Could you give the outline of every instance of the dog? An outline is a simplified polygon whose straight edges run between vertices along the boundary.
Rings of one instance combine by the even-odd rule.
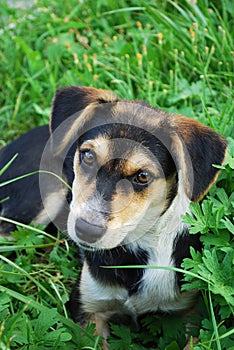
[[[180,267],[183,259],[190,256],[190,246],[197,250],[201,247],[198,235],[190,235],[188,226],[182,220],[184,214],[189,211],[190,202],[201,200],[215,181],[219,172],[212,164],[222,165],[227,147],[225,139],[210,128],[196,121],[180,115],[170,114],[141,102],[121,100],[110,91],[88,87],[71,86],[59,89],[56,93],[52,105],[50,125],[36,128],[0,150],[0,169],[8,163],[14,155],[19,154],[0,178],[2,183],[27,173],[40,172],[7,184],[1,188],[1,217],[9,218],[11,222],[2,220],[0,224],[0,232],[5,235],[14,228],[15,222],[29,223],[33,221],[45,225],[53,223],[63,230],[67,229],[69,237],[79,246],[83,257],[83,267],[77,283],[74,287],[67,305],[73,320],[84,326],[89,322],[96,323],[96,330],[105,340],[103,347],[108,348],[106,340],[109,334],[108,320],[116,314],[125,314],[136,320],[140,315],[150,312],[173,312],[187,310],[192,307],[197,295],[196,290],[181,291],[182,276],[173,270],[174,267]],[[69,190],[59,178],[67,182],[73,188]],[[155,269],[148,269],[146,265],[162,267]],[[142,267],[131,268],[137,265]]]

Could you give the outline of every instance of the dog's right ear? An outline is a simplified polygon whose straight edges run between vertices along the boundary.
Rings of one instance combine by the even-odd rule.
[[[100,89],[96,89],[91,87],[72,86],[61,88],[56,91],[52,105],[52,112],[51,114],[50,129],[52,133],[62,122],[76,113],[81,111],[85,108],[92,103],[110,103],[115,102],[119,99],[111,91]]]
[[[88,111],[93,109],[97,106],[106,103],[118,102],[118,98],[111,91],[89,87],[75,86],[67,87],[61,88],[56,91],[52,105],[52,109],[50,123],[51,142],[52,152],[63,157],[68,151],[77,138],[77,134],[81,127],[88,122],[91,117]]]

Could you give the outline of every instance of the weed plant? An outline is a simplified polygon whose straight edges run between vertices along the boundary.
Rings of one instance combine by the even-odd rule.
[[[203,245],[202,253],[192,252],[192,258],[183,261],[184,289],[199,288],[201,296],[196,305],[197,310],[190,320],[194,327],[190,330],[191,334],[198,337],[197,343],[193,345],[191,340],[191,349],[234,350],[234,270],[233,179],[234,157],[233,124],[234,107],[233,100],[234,52],[233,44],[234,32],[234,8],[232,0],[212,1],[205,0],[187,1],[120,0],[115,2],[109,0],[87,1],[68,0],[6,1],[2,0],[0,8],[0,145],[4,145],[35,126],[48,123],[51,101],[56,88],[68,85],[77,84],[114,90],[120,98],[143,100],[171,112],[181,113],[198,120],[214,129],[228,139],[229,151],[218,180],[201,204],[195,203],[191,205],[193,216],[186,214],[184,221],[191,225],[190,234],[200,234]],[[12,239],[0,238],[0,348],[4,350],[83,349],[101,349],[101,339],[94,334],[93,324],[83,330],[68,318],[64,305],[68,299],[70,290],[80,270],[77,249],[60,232],[55,238],[44,233],[44,227],[25,226],[19,224],[17,231],[12,233]],[[140,331],[135,331],[124,325],[112,324],[110,350],[137,349],[160,349],[173,350],[182,349],[186,343],[184,319],[176,315],[150,315],[140,320]]]

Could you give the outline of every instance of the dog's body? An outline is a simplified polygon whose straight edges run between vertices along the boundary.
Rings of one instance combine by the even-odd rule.
[[[13,179],[17,180],[5,185],[0,188],[0,216],[10,219],[11,221],[0,220],[0,235],[6,235],[17,227],[11,220],[21,223],[28,224],[33,221],[36,224],[47,225],[52,221],[56,221],[57,225],[63,229],[66,227],[67,213],[67,203],[65,199],[66,188],[62,188],[61,181],[48,174],[41,174],[37,173],[39,169],[56,172],[56,169],[60,168],[61,160],[52,154],[47,144],[50,137],[50,133],[48,125],[44,125],[34,129],[0,150],[0,170],[16,155],[16,157],[12,164],[0,177],[0,183],[4,183]],[[73,177],[72,166],[66,166],[69,160],[65,159],[63,170],[63,178],[66,180]],[[41,169],[42,155],[46,148],[46,166],[44,163]],[[21,176],[35,172],[35,174],[19,179]],[[46,185],[40,189],[40,181],[44,181]],[[49,208],[49,215],[48,215],[44,207]],[[61,217],[65,218],[61,223]]]
[[[34,129],[0,150],[0,169],[4,167],[16,154],[17,156],[13,164],[15,166],[10,166],[8,170],[4,172],[0,179],[0,182],[3,183],[11,179],[21,176],[39,169],[41,157],[44,148],[49,138],[49,130],[48,126],[43,126]],[[27,224],[36,218],[37,214],[41,210],[43,205],[41,200],[40,191],[38,183],[38,175],[35,175],[2,187],[0,191],[0,201],[6,198],[9,198],[2,203],[0,202],[0,206],[1,210],[0,215],[13,220]],[[0,234],[6,234],[15,228],[15,225],[9,222],[1,221],[0,228]]]
[[[73,319],[84,324],[89,320],[96,322],[97,332],[106,338],[108,334],[107,320],[116,313],[127,314],[135,319],[140,315],[149,312],[186,310],[193,304],[196,291],[180,292],[180,276],[170,268],[180,267],[182,260],[190,255],[190,246],[199,249],[200,245],[198,236],[189,236],[188,227],[182,221],[183,215],[188,212],[190,202],[201,199],[215,180],[218,172],[211,164],[222,164],[226,148],[225,140],[209,128],[182,116],[171,115],[141,103],[126,101],[119,101],[111,92],[89,88],[69,87],[58,91],[54,100],[50,127],[51,139],[36,168],[53,170],[72,184],[72,198],[68,220],[68,234],[84,251],[84,263],[79,282],[74,288],[68,305]],[[3,214],[26,223],[32,220],[46,224],[61,216],[69,193],[55,182],[52,188],[35,176],[33,184],[37,199],[35,207],[27,205],[27,193],[15,198],[15,190],[19,190],[19,182],[9,185],[1,197],[11,196],[10,200],[2,203]],[[20,139],[0,152],[0,167],[6,164],[15,153],[24,152],[28,159],[28,142],[24,143]],[[49,135],[47,127],[42,127],[39,132],[41,139],[36,147],[36,158],[40,157]],[[128,266],[147,265],[163,268],[105,268],[109,266]],[[36,169],[30,168],[28,160],[22,157],[22,167],[27,173]],[[0,180],[20,175],[13,164],[12,172]],[[25,211],[18,214],[22,206],[18,199],[23,197],[27,207]],[[57,192],[61,194],[61,201],[52,202]],[[39,186],[41,191],[43,206],[39,198]],[[64,221],[68,213],[65,209]],[[63,226],[65,222],[58,222]]]

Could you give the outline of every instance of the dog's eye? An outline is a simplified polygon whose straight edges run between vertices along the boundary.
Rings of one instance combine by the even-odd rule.
[[[136,174],[135,179],[134,179],[136,183],[142,185],[146,185],[150,183],[152,179],[152,178],[151,174],[147,171],[146,170],[142,170],[140,171]]]
[[[94,163],[95,159],[95,154],[90,150],[86,150],[82,151],[80,155],[81,161],[90,166],[91,165]]]

